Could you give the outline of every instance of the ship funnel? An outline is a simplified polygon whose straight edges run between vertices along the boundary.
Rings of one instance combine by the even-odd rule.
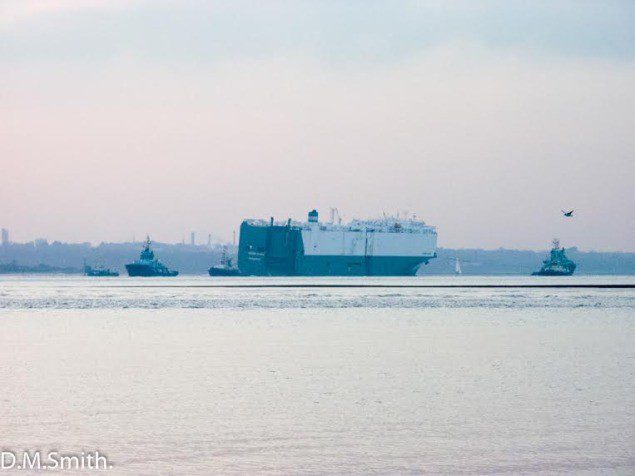
[[[316,209],[314,209],[308,213],[308,222],[311,223],[317,223],[318,221],[318,213]]]

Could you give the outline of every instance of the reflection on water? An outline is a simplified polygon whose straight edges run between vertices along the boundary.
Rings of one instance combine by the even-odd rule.
[[[634,290],[317,289],[217,289],[190,287],[210,279],[187,278],[170,281],[184,287],[124,288],[107,286],[140,281],[11,277],[0,281],[0,380],[0,431],[3,448],[105,452],[119,474],[183,473],[188,474],[276,472],[291,473],[380,473],[603,472],[631,474],[635,471],[634,363]]]
[[[475,289],[471,288],[383,287],[335,287],[329,288],[277,287],[214,287],[220,285],[224,286],[319,285],[426,286],[568,284],[596,285],[625,284],[635,285],[635,277],[626,276],[602,277],[585,277],[571,278],[509,277],[349,278],[223,278],[193,277],[165,278],[13,277],[0,279],[0,308],[15,309],[161,308],[272,309],[307,308],[408,308],[483,307],[487,308],[560,307],[616,307],[629,308],[635,306],[634,290],[585,288],[559,289],[511,288]]]

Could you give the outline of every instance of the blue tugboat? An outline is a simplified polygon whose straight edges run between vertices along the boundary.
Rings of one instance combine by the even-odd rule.
[[[218,276],[240,276],[240,272],[238,268],[234,267],[232,263],[232,259],[228,257],[227,248],[225,245],[222,250],[221,261],[220,265],[211,266],[208,271],[209,275],[213,277]]]
[[[553,239],[553,247],[550,253],[550,259],[543,261],[543,265],[540,270],[532,273],[533,276],[571,276],[574,272],[576,268],[576,264],[566,257],[564,248],[561,248],[558,239]]]
[[[128,275],[132,277],[173,277],[178,275],[178,271],[168,269],[168,268],[156,259],[153,252],[150,248],[151,241],[148,236],[145,245],[145,246],[140,255],[140,259],[132,263],[125,265]]]

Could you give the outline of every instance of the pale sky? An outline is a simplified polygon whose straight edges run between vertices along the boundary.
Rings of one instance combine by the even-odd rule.
[[[318,1],[88,0],[0,0],[0,226],[10,229],[13,240],[122,241],[149,234],[158,241],[179,241],[195,229],[202,242],[209,233],[227,240],[245,217],[303,218],[314,207],[326,218],[330,207],[338,207],[345,219],[373,217],[408,210],[438,228],[440,246],[546,249],[555,235],[567,246],[599,250],[635,250],[635,1]],[[575,208],[574,220],[563,220],[559,209]]]

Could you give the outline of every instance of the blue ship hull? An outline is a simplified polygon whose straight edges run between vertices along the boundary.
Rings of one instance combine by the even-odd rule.
[[[173,277],[178,275],[178,271],[174,271],[165,269],[157,268],[159,269],[146,265],[133,263],[125,265],[127,272],[130,277]]]
[[[239,270],[235,268],[222,267],[218,266],[213,266],[208,270],[208,274],[213,277],[221,277],[240,276],[241,274]]]
[[[428,262],[416,257],[383,257],[361,256],[303,256],[298,259],[296,271],[299,276],[415,276],[420,265]]]
[[[566,271],[543,270],[542,270],[540,271],[534,272],[533,271],[532,276],[569,276],[573,275],[574,270]]]

